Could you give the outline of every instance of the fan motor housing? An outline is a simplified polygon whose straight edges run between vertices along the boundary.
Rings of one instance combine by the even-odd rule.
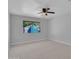
[[[44,8],[41,10],[45,13],[48,11],[46,10],[48,9]]]
[[[43,8],[42,11],[43,12],[45,13],[49,10],[51,9],[49,8]]]

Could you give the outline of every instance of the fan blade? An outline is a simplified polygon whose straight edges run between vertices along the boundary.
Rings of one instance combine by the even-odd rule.
[[[49,13],[55,14],[55,12],[46,12]]]

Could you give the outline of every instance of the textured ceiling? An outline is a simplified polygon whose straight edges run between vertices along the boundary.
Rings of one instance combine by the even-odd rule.
[[[67,0],[9,0],[9,13],[21,15],[33,17],[41,18],[45,17],[43,18],[49,18],[63,14],[68,13],[70,12],[71,6],[71,2]],[[37,14],[40,12],[41,8],[43,8],[44,7],[50,7],[51,9],[51,11],[55,11],[56,14],[48,14],[48,16],[47,17],[43,16],[40,15],[42,14]]]

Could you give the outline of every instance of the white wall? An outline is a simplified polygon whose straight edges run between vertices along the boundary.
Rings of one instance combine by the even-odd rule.
[[[10,14],[10,25],[9,23],[10,27],[10,44],[12,45],[17,44],[23,42],[29,42],[43,40],[47,40],[48,39],[57,41],[63,43],[70,45],[71,43],[71,17],[70,13],[68,13],[63,15],[57,16],[55,17],[50,20],[42,19],[27,17],[16,15],[14,15]],[[23,33],[23,20],[24,20],[39,21],[41,26],[41,32],[39,33],[33,33],[29,34],[27,33]]]
[[[49,39],[52,40],[53,40],[63,43],[70,45],[71,43],[71,17],[70,13],[69,13],[55,17],[49,21]]]
[[[47,20],[34,18],[27,17],[15,15],[10,14],[10,25],[9,23],[10,27],[10,44],[13,45],[18,44],[24,42],[38,41],[41,40],[46,40],[48,35],[47,34],[48,30],[47,29]],[[23,33],[23,20],[27,20],[36,21],[40,22],[41,30],[41,32],[39,33]]]

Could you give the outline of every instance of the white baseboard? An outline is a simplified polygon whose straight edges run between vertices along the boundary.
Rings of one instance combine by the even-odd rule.
[[[70,46],[71,46],[71,44],[64,41],[58,40],[51,40],[53,41],[64,44]]]
[[[42,40],[41,38],[40,40],[36,40],[26,41],[13,43],[12,43],[9,45],[14,46],[22,44],[27,44],[35,42],[44,41],[48,40],[46,39]],[[71,44],[63,41],[57,40],[50,40],[53,41],[64,44],[70,46],[71,46]]]
[[[37,40],[32,40],[20,42],[11,43],[10,46],[14,46],[23,44],[27,44],[35,42],[44,41],[46,40],[44,39],[41,39]]]

